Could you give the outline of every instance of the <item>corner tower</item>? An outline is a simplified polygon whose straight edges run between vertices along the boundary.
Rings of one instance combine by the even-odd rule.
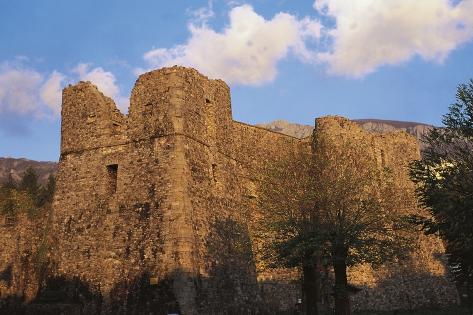
[[[210,80],[191,68],[173,67],[150,72],[140,76],[133,88],[128,118],[119,113],[112,100],[104,96],[90,83],[83,82],[65,89],[63,96],[61,154],[54,208],[56,278],[67,279],[69,285],[87,287],[88,297],[84,302],[88,312],[125,313],[139,311],[178,312],[185,314],[211,313],[221,308],[221,301],[228,300],[229,309],[248,309],[247,300],[257,295],[256,276],[251,263],[251,249],[248,232],[239,213],[242,207],[235,160],[231,158],[233,126],[231,114],[229,88],[223,81]],[[232,252],[222,235],[227,232],[234,233],[229,241],[242,242],[246,245],[244,254]],[[139,299],[147,296],[145,305]]]

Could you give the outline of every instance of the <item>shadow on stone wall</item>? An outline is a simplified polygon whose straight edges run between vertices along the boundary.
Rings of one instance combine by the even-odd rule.
[[[8,287],[11,286],[12,282],[12,278],[13,268],[11,264],[7,265],[4,270],[0,271],[0,281],[3,281]]]
[[[395,310],[409,311],[419,309],[441,309],[447,306],[456,305],[458,300],[453,284],[444,276],[431,274],[427,272],[418,272],[402,268],[399,272],[394,273],[377,283],[375,287],[360,286],[361,291],[353,297],[355,309],[366,310],[386,310],[397,311]]]
[[[176,297],[173,291],[173,283],[177,272],[155,283],[149,272],[145,272],[132,280],[131,282],[125,282],[119,283],[112,289],[110,294],[111,298],[109,310],[109,314],[179,314],[180,312]]]
[[[252,314],[257,312],[260,302],[260,297],[258,293],[258,286],[256,278],[256,272],[249,232],[247,226],[240,223],[230,218],[218,219],[210,226],[210,232],[206,240],[207,256],[207,267],[208,273],[206,277],[202,277],[198,282],[198,297],[197,297],[200,313],[213,314]]]
[[[85,282],[72,278],[61,277],[49,278],[41,289],[36,298],[26,303],[22,297],[11,296],[0,299],[0,314],[37,315],[56,315],[63,314],[67,315],[92,314],[153,314],[157,315],[179,313],[179,309],[172,290],[173,281],[171,276],[154,284],[148,273],[144,273],[128,282],[119,283],[110,291],[110,301],[103,297],[98,288],[94,288]]]
[[[299,310],[301,306],[297,303],[301,296],[301,289],[300,280],[282,279],[278,279],[276,280],[268,280],[260,281],[259,284],[260,296],[262,301],[261,306],[265,314],[284,315],[288,315],[297,314],[297,310]]]
[[[75,314],[180,314],[179,306],[174,291],[175,286],[174,279],[188,279],[190,285],[194,286],[197,293],[195,303],[199,314],[263,314],[257,309],[261,301],[258,291],[255,268],[248,229],[243,225],[231,219],[215,220],[212,225],[205,244],[207,251],[206,268],[207,274],[203,276],[195,276],[178,270],[159,280],[153,277],[151,273],[146,271],[139,274],[130,280],[117,283],[106,296],[102,296],[100,288],[91,285],[76,278],[58,277],[50,277],[44,282],[35,298],[31,301],[26,302],[23,298],[11,296],[0,298],[0,314],[38,315]],[[11,282],[11,270],[0,270],[0,276]]]
[[[39,315],[48,315],[65,314],[69,315],[82,314],[96,314],[101,304],[101,298],[100,294],[95,293],[87,284],[76,279],[68,279],[64,277],[56,277],[47,279],[35,298],[30,301],[25,301],[24,297],[20,296],[9,296],[0,298],[0,314]]]

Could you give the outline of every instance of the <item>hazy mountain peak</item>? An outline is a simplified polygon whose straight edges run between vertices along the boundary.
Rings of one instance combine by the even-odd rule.
[[[433,127],[422,123],[390,120],[372,119],[355,119],[357,120],[352,120],[365,130],[370,132],[381,133],[388,133],[401,130],[404,131],[420,140],[423,134],[424,134]],[[257,124],[257,126],[299,138],[310,136],[314,128],[313,126],[294,123],[291,123],[285,120],[277,120],[272,122]]]
[[[38,176],[38,180],[40,184],[45,184],[50,174],[55,174],[57,170],[57,163],[53,162],[43,162],[30,160],[23,158],[12,158],[8,157],[2,158],[0,156],[0,184],[4,182],[8,179],[8,175],[11,174],[14,180],[18,182],[22,177],[25,170],[29,167],[34,168]]]

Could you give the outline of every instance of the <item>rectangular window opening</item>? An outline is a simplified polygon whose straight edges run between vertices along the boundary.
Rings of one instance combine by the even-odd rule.
[[[107,165],[108,181],[108,185],[110,194],[114,194],[116,192],[117,186],[117,178],[118,168],[118,164],[110,164],[112,165]]]

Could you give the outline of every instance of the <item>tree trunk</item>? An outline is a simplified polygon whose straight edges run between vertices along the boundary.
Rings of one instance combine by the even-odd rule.
[[[468,298],[467,296],[468,302],[467,301],[468,305],[469,314],[472,315],[473,315],[473,282],[472,284],[470,279],[468,280],[467,281],[467,292]]]
[[[334,290],[335,298],[335,315],[351,315],[350,304],[348,292],[347,287],[347,267],[346,265],[347,249],[343,248],[336,248],[332,256],[334,270],[335,276],[335,286]]]
[[[303,307],[305,315],[318,315],[318,309],[317,304],[320,299],[320,275],[319,268],[318,259],[310,258],[305,258],[303,264],[303,298]]]

